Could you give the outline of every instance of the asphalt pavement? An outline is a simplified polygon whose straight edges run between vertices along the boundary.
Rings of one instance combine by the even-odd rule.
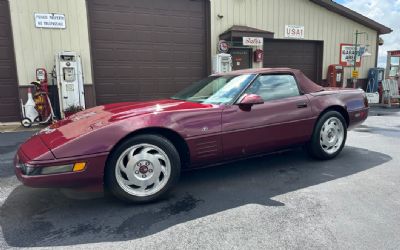
[[[18,146],[34,132],[0,133],[0,249],[25,247],[91,249],[276,249],[400,249],[400,109],[374,109],[366,122],[358,128],[348,133],[348,140],[342,153],[336,159],[321,162],[310,159],[301,148],[250,160],[242,161],[222,166],[183,173],[180,183],[163,201],[145,205],[126,205],[108,194],[94,195],[90,194],[84,195],[56,189],[35,189],[22,186],[13,174],[12,160]]]

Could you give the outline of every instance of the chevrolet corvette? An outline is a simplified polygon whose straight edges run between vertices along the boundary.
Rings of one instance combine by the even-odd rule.
[[[116,103],[99,106],[85,110],[53,124],[34,135],[21,145],[15,157],[15,171],[18,178],[23,184],[33,187],[74,188],[107,188],[113,195],[127,202],[148,202],[157,199],[171,189],[177,182],[182,170],[209,166],[260,155],[298,145],[304,145],[310,155],[316,159],[325,160],[332,159],[340,153],[346,142],[347,130],[360,124],[368,117],[368,104],[364,91],[358,89],[334,88],[323,88],[306,77],[301,71],[287,68],[265,68],[236,71],[212,75],[191,85],[170,98],[152,101]]]

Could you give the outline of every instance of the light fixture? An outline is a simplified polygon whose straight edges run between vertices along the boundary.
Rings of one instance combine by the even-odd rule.
[[[373,55],[369,52],[368,48],[369,46],[369,45],[366,45],[365,47],[364,54],[363,52],[362,57],[368,57]]]

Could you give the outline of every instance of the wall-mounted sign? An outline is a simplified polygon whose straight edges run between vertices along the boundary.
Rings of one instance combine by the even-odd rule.
[[[341,65],[346,67],[351,66],[355,65],[354,64],[355,51],[354,50],[355,48],[353,44],[340,44],[340,63]],[[358,48],[357,52],[356,61],[356,67],[360,67],[361,65],[361,60],[360,51]]]
[[[66,23],[65,16],[64,14],[41,13],[36,13],[34,14],[35,20],[35,27],[40,28],[63,29],[67,28],[66,27]]]
[[[263,38],[261,37],[243,37],[243,45],[246,46],[262,46],[263,44]]]
[[[285,25],[285,38],[289,38],[304,39],[304,26],[294,25]]]
[[[220,40],[218,43],[218,52],[221,53],[227,53],[229,49],[229,47],[228,43],[224,40]]]

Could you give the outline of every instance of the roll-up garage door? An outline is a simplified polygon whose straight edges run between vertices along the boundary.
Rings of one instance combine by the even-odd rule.
[[[87,1],[89,16],[90,34],[95,88],[97,104],[126,101],[136,101],[168,97],[191,83],[207,75],[208,68],[207,64],[208,38],[207,32],[208,22],[208,11],[209,5],[207,0],[91,0]]]
[[[271,40],[267,39],[264,43],[264,67],[287,67],[301,70],[305,75],[315,82],[320,83],[322,76],[322,57],[323,43],[319,41],[284,40],[278,39]]]
[[[5,122],[16,121],[20,119],[20,113],[18,97],[18,87],[16,70],[11,28],[9,8],[7,0],[0,0],[0,122]]]

